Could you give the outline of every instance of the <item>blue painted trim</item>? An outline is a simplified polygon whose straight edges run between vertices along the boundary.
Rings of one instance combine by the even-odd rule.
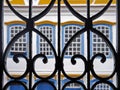
[[[77,26],[81,28],[83,28],[83,26],[78,24],[67,24],[63,26],[62,27],[62,51],[65,45],[64,43],[65,41],[65,29],[63,29],[67,26],[72,26],[70,25],[75,26]],[[80,48],[81,49],[82,49],[80,52],[81,55],[84,55],[84,34],[83,34],[81,35],[80,36],[80,40],[83,41],[79,43],[81,43]],[[72,56],[73,55],[69,56],[71,55],[65,55],[65,58],[71,58]]]
[[[96,24],[93,26],[106,26],[110,28],[110,33],[109,34],[110,38],[109,39],[111,43],[113,42],[112,37],[113,37],[112,34],[112,25],[106,24]],[[90,56],[92,57],[93,56],[92,52],[93,48],[92,44],[93,40],[92,42],[93,35],[92,37],[92,31],[90,34],[90,48],[91,46],[90,51]],[[112,54],[110,50],[110,54],[105,57],[108,58],[108,59],[112,57]],[[99,57],[98,56],[98,58],[99,58]]]
[[[13,26],[22,26],[23,27],[24,26],[25,28],[25,24],[10,24],[12,25],[8,25],[7,28],[7,45],[9,43],[11,39],[10,40],[11,34],[11,29],[9,29]],[[10,52],[8,56],[11,58],[13,58],[13,54]],[[25,53],[23,53],[26,57],[27,55],[27,48]],[[27,42],[28,44],[28,34],[26,37]]]
[[[54,79],[49,79],[50,82],[53,82],[54,85],[57,86],[57,81]],[[35,83],[39,81],[41,79],[37,79],[36,78]],[[35,90],[39,90],[37,88],[37,86]],[[39,85],[38,84],[38,86],[39,86]],[[46,86],[47,86],[47,85],[46,84]]]
[[[27,79],[22,79],[18,81],[24,82],[28,86],[28,80]],[[9,90],[16,90],[17,87],[17,85],[15,85],[16,86],[16,88],[12,88],[12,86],[9,87]],[[9,81],[14,81],[11,79]],[[14,84],[13,87],[14,87]],[[18,86],[19,87],[19,86]],[[12,89],[11,89],[12,88]]]
[[[39,28],[45,26],[51,26],[53,28],[52,31],[52,41],[53,39],[52,43],[55,49],[55,26],[51,24],[41,24],[43,25],[38,25],[37,28]],[[37,48],[37,54],[40,53],[40,44],[39,46],[40,41],[40,37],[41,36],[37,35],[37,39],[36,44],[37,42],[37,46],[38,50]],[[52,51],[52,55],[47,55],[48,58],[54,58],[54,55]]]

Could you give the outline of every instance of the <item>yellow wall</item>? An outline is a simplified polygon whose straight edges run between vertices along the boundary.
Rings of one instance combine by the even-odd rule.
[[[90,0],[90,2],[91,4],[106,4],[109,0]],[[87,0],[68,0],[70,2],[70,4],[86,4],[86,2]],[[24,0],[11,0],[10,2],[11,2],[11,4],[14,4],[15,5],[16,4],[24,5],[25,3],[24,3]],[[49,4],[51,0],[41,0],[39,1],[39,4]],[[112,4],[115,4],[116,3],[116,0],[113,0]],[[64,3],[63,0],[61,1],[62,4]],[[57,1],[57,0],[56,1]],[[57,2],[56,3],[57,3]]]
[[[86,4],[86,1],[88,0],[67,0],[71,3],[69,4]],[[93,4],[105,4],[110,0],[95,0],[97,1],[93,0],[90,0],[90,3]],[[40,0],[39,4],[46,4],[50,3],[51,0]],[[115,4],[116,2],[116,0],[113,0],[112,4]],[[61,2],[63,5],[63,0]]]
[[[24,3],[25,5],[24,0],[11,0],[11,4],[17,4],[24,5]]]

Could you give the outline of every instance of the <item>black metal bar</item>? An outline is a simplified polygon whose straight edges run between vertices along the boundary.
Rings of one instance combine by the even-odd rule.
[[[120,66],[120,0],[117,0],[117,5],[116,3],[117,7],[117,22],[116,20],[117,24],[117,30],[118,34],[117,32],[118,36],[117,34],[118,38],[118,42],[116,43],[118,43],[117,48],[118,57],[117,62],[117,84],[118,88],[117,86],[118,90],[120,90],[120,68],[119,70]]]
[[[87,19],[91,18],[90,17],[90,0],[87,0]]]
[[[90,0],[87,0],[87,19],[86,23],[87,35],[87,56],[88,64],[87,77],[87,89],[90,90],[90,26],[91,28],[90,23]]]
[[[60,65],[59,64],[61,64],[61,60],[62,61],[60,58],[61,54],[61,45],[60,40],[61,42],[60,34],[61,30],[60,32],[61,28],[60,29],[61,24],[61,12],[60,14],[61,10],[61,0],[58,0],[58,63],[57,61],[58,65],[58,85],[58,90],[61,90],[61,66],[63,65]]]
[[[32,0],[29,0],[29,19],[31,19],[32,15]]]
[[[30,61],[29,66],[30,70],[29,75],[29,90],[32,90],[32,33],[33,23],[31,19],[32,17],[32,0],[29,0],[29,20],[27,24],[28,24],[27,28],[30,30],[29,33],[29,61],[30,59],[29,63]]]
[[[3,10],[3,4],[4,0],[0,0],[0,90],[2,90],[3,84],[3,58],[2,60],[3,52],[3,15],[4,17],[3,13],[4,15]]]
[[[88,63],[87,66],[88,64],[87,77],[87,86],[88,90],[90,90],[90,32],[88,29],[87,34],[87,46],[88,44],[87,50],[87,54],[88,54],[87,57]],[[89,52],[88,52],[88,51],[89,51]]]

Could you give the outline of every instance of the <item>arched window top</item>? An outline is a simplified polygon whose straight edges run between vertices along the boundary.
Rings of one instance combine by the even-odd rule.
[[[57,25],[57,23],[52,21],[46,20],[38,22],[37,22],[34,24],[38,26],[41,25]]]
[[[105,25],[115,25],[117,23],[105,20],[96,20],[98,21],[94,21],[93,24],[96,25],[102,25],[100,24]]]
[[[76,25],[83,26],[85,24],[83,22],[77,21],[68,21],[61,23],[62,26],[71,25]]]
[[[5,22],[5,23],[7,26],[12,25],[18,24],[19,25],[25,25],[25,22],[23,21],[18,20],[14,20],[14,21]]]

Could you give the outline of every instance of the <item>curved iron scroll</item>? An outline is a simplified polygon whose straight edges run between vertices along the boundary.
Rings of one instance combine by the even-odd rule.
[[[85,17],[80,14],[74,10],[67,0],[64,0],[64,2],[73,15],[77,17],[77,18],[81,20],[85,23],[85,27],[80,31],[77,32],[68,42],[63,50],[62,59],[63,57],[65,52],[68,46],[69,44],[70,46],[70,41],[71,43],[73,39],[79,35],[85,32],[87,32],[87,48],[88,46],[87,51],[87,59],[85,59],[85,57],[81,55],[79,55],[80,58],[84,57],[85,66],[87,66],[87,69],[86,67],[83,75],[82,73],[82,77],[86,75],[87,73],[87,88],[85,89],[90,90],[94,90],[97,85],[101,83],[103,83],[107,84],[111,87],[112,87],[113,90],[116,90],[116,86],[115,88],[114,84],[110,83],[111,82],[107,81],[115,75],[117,64],[116,66],[117,60],[117,54],[111,42],[107,39],[105,35],[104,35],[100,32],[99,31],[99,30],[94,29],[93,26],[93,20],[97,19],[98,18],[104,14],[105,12],[110,6],[112,2],[112,0],[108,0],[108,2],[104,8],[99,12],[96,15],[90,16],[90,0],[87,0],[87,17]],[[114,64],[114,69],[111,75],[107,77],[103,78],[97,75],[94,69],[94,65],[93,63],[96,57],[101,57],[101,63],[107,62],[106,61],[106,56],[104,54],[100,53],[97,54],[93,56],[92,57],[91,59],[90,54],[90,32],[92,32],[96,34],[104,40],[111,50],[113,54],[114,58],[115,66]],[[96,82],[93,86],[90,86],[90,74],[91,72],[94,77],[95,78],[99,80],[100,81]],[[63,71],[64,75],[72,81],[76,81],[80,79],[81,79],[81,77],[75,78],[70,77],[66,75],[64,69]],[[84,88],[84,87],[82,84],[81,86]],[[72,60],[71,63],[73,63]]]
[[[94,28],[93,27],[93,21],[104,14],[105,12],[110,6],[113,0],[108,0],[108,2],[104,8],[99,12],[96,15],[90,16],[90,0],[87,0],[87,17],[82,16],[79,12],[75,11],[74,9],[67,0],[63,0],[65,4],[72,14],[77,17],[77,18],[85,23],[85,27],[79,31],[74,34],[69,40],[66,44],[62,51],[61,50],[61,44],[62,43],[58,42],[58,50],[56,50],[49,39],[38,30],[34,28],[35,21],[36,21],[45,16],[51,9],[55,3],[56,0],[51,0],[50,4],[48,5],[44,11],[33,17],[32,16],[32,0],[29,0],[29,18],[25,17],[15,10],[13,6],[11,5],[9,0],[6,0],[8,6],[11,10],[17,16],[22,20],[26,22],[26,28],[16,35],[15,36],[9,43],[6,48],[3,54],[3,66],[5,74],[12,80],[5,84],[2,88],[2,90],[6,90],[9,86],[15,83],[16,83],[23,86],[25,90],[35,90],[35,89],[38,85],[42,83],[46,83],[52,86],[54,90],[65,90],[68,84],[73,83],[77,83],[85,90],[94,90],[97,84],[103,83],[107,84],[112,87],[113,90],[117,90],[117,88],[113,83],[109,82],[109,79],[113,77],[116,73],[117,69],[117,61],[118,61],[117,57],[117,53],[111,42],[107,39],[105,35],[104,35],[98,30]],[[97,75],[94,69],[94,64],[95,58],[100,57],[101,57],[101,61],[100,62],[104,64],[106,61],[106,57],[104,54],[100,53],[97,54],[91,57],[90,56],[90,32],[97,34],[100,37],[104,40],[110,49],[113,55],[115,64],[114,65],[114,69],[111,75],[107,77],[103,78]],[[86,32],[87,32],[87,59],[85,56],[78,54],[72,56],[71,61],[72,65],[76,65],[77,61],[76,58],[79,59],[80,59],[84,62],[85,68],[84,72],[79,76],[75,78],[73,77],[68,76],[64,69],[64,59],[65,53],[68,47],[75,38],[80,35]],[[38,34],[40,36],[48,43],[52,50],[54,54],[55,58],[55,68],[51,75],[50,75],[46,77],[42,77],[37,74],[35,70],[35,62],[38,58],[42,58],[43,65],[49,62],[47,56],[46,56],[43,54],[38,54],[34,56],[33,57],[32,50],[32,32],[34,32]],[[17,54],[13,56],[13,60],[15,63],[19,63],[20,59],[20,58],[24,58],[24,59],[26,63],[26,67],[25,71],[22,75],[18,77],[14,77],[8,73],[8,71],[6,65],[7,57],[11,47],[15,42],[18,39],[23,35],[27,33],[29,33],[29,52],[28,57],[22,54]],[[61,34],[60,36],[61,30],[60,26],[61,22],[61,0],[57,0],[58,14],[58,41],[61,41]],[[90,74],[92,74],[98,80],[94,85],[90,86]],[[57,73],[58,78],[58,82],[56,87],[51,81],[48,81],[56,75]],[[29,86],[28,86],[21,81],[19,81],[27,76],[28,74],[29,76]],[[69,79],[69,81],[63,85],[61,83],[61,72],[65,77],[65,78]],[[87,78],[87,85],[86,85],[83,83],[79,82],[79,80],[83,78],[86,74]],[[39,79],[36,83],[32,84],[33,75]]]

